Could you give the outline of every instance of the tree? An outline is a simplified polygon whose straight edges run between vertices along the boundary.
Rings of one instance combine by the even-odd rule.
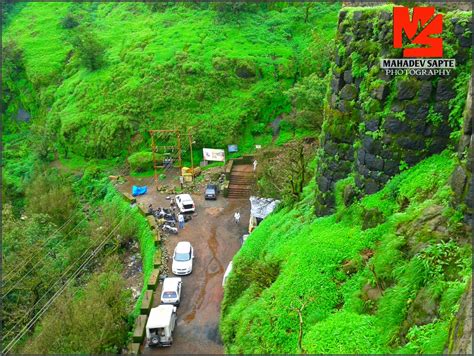
[[[26,198],[27,208],[26,210],[28,214],[45,214],[49,215],[50,220],[58,225],[63,224],[71,215],[76,204],[76,199],[69,183],[62,177],[51,169],[36,176],[26,190]]]
[[[57,301],[52,309],[48,312],[36,334],[23,350],[25,353],[56,354],[72,354],[81,353],[92,354],[119,353],[126,339],[127,329],[127,319],[130,294],[126,289],[123,278],[120,274],[118,259],[113,258],[106,263],[104,272],[95,274],[85,287],[76,290],[70,289]],[[81,296],[76,298],[75,293],[81,291]]]
[[[105,48],[99,41],[94,33],[87,29],[83,27],[78,27],[75,33],[72,37],[71,42],[77,55],[80,59],[83,65],[88,69],[92,71],[99,69],[104,63]]]
[[[263,195],[282,198],[288,203],[298,201],[305,185],[307,184],[311,176],[308,165],[314,156],[315,152],[315,143],[310,139],[305,140],[295,140],[283,146],[280,150],[274,151],[263,150],[256,158],[259,163],[258,173],[257,171],[259,187]]]
[[[311,130],[316,132],[320,131],[323,119],[324,104],[327,86],[327,82],[325,78],[320,78],[317,74],[313,74],[304,78],[292,88],[286,92],[292,102],[293,112],[285,119],[293,124],[294,128],[301,128]]]

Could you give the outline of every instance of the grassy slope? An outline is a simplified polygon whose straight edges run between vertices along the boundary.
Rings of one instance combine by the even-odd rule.
[[[261,11],[252,14],[244,13],[239,17],[239,21],[217,22],[217,11],[176,6],[163,12],[152,12],[146,4],[102,4],[28,3],[12,18],[4,32],[4,40],[14,39],[24,51],[27,76],[35,89],[36,100],[28,97],[27,83],[16,83],[15,92],[26,92],[23,105],[32,112],[37,112],[36,106],[52,109],[45,115],[52,126],[59,119],[62,138],[75,154],[104,158],[124,154],[126,150],[148,147],[138,139],[130,149],[130,137],[136,133],[145,134],[151,128],[198,125],[196,139],[199,145],[222,145],[236,141],[249,148],[256,143],[267,144],[271,137],[268,131],[262,135],[249,135],[245,130],[246,125],[256,121],[267,123],[277,115],[289,110],[289,102],[282,92],[291,86],[296,74],[306,75],[318,68],[321,61],[316,60],[319,47],[326,46],[334,34],[338,5],[318,5],[312,10],[308,23],[304,23],[304,8],[289,6],[280,11]],[[90,72],[81,67],[67,39],[73,31],[61,28],[61,21],[68,12],[82,18],[82,23],[95,32],[106,48],[106,66],[94,72]],[[241,79],[234,72],[241,65],[256,68],[256,79]]]
[[[391,180],[383,190],[347,208],[339,206],[339,212],[329,217],[314,218],[311,206],[312,186],[306,187],[307,199],[292,210],[284,209],[270,216],[252,234],[234,259],[234,269],[229,278],[225,293],[221,329],[228,353],[298,353],[297,342],[299,328],[298,315],[292,308],[301,306],[302,301],[308,303],[303,312],[304,325],[303,350],[309,353],[441,353],[447,339],[449,322],[455,311],[458,300],[471,273],[471,244],[441,243],[431,231],[417,238],[422,241],[421,252],[411,256],[408,246],[414,237],[397,231],[397,227],[416,218],[427,208],[436,204],[444,206],[443,214],[448,218],[453,229],[460,217],[454,209],[448,207],[450,190],[445,184],[455,164],[449,151],[428,159]],[[407,335],[408,342],[403,348],[398,343],[398,336],[411,304],[422,287],[426,288],[432,300],[439,298],[439,315],[436,321],[423,326],[412,327]],[[374,276],[363,262],[361,252],[367,249],[375,250],[375,255],[369,260],[381,282],[385,280],[386,288],[378,302],[363,301],[362,290],[366,283],[376,287]],[[258,286],[259,279],[250,272],[255,263],[277,261],[282,266],[279,275],[267,289]],[[383,222],[372,228],[362,230],[363,212],[374,208],[383,212]],[[348,275],[341,268],[345,261],[353,261],[358,268],[356,274]],[[435,258],[448,250],[455,256],[449,267],[444,264],[445,257]],[[403,211],[398,203],[407,199],[410,203]],[[455,272],[448,276],[446,269],[453,268]]]

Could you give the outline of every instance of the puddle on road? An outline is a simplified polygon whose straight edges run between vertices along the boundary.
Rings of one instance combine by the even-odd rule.
[[[184,321],[189,323],[189,322],[193,321],[196,315],[196,311],[202,306],[206,292],[208,283],[210,279],[216,275],[224,272],[224,268],[216,256],[217,254],[218,242],[216,236],[216,226],[211,226],[210,237],[207,242],[212,255],[211,259],[207,265],[204,280],[204,284],[200,291],[196,302],[192,310],[189,314],[184,317]]]

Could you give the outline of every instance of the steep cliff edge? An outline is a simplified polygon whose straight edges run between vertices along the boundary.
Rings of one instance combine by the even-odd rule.
[[[266,218],[250,236],[234,259],[233,270],[226,283],[222,312],[221,333],[228,353],[289,353],[432,354],[468,352],[471,341],[472,267],[472,180],[473,146],[471,106],[471,91],[467,94],[470,77],[470,38],[471,14],[457,11],[445,14],[446,56],[456,56],[458,67],[452,76],[441,78],[402,77],[388,78],[381,74],[375,65],[381,56],[392,58],[398,55],[390,46],[377,46],[378,41],[389,43],[391,27],[390,7],[345,9],[339,17],[338,51],[334,66],[315,179],[305,190],[303,200],[294,206],[284,208]]]
[[[444,57],[455,58],[457,67],[449,76],[390,76],[380,71],[380,58],[401,58],[401,49],[393,49],[392,20],[391,5],[383,7],[345,8],[340,12],[338,30],[336,41],[338,49],[332,71],[332,76],[316,176],[318,193],[316,197],[316,214],[323,215],[333,213],[335,205],[334,187],[338,181],[350,175],[354,177],[357,195],[371,194],[379,190],[394,175],[433,154],[439,153],[450,144],[454,145],[459,136],[471,65],[472,20],[469,12],[451,11],[444,14]]]
[[[471,227],[473,223],[474,187],[472,173],[474,170],[474,140],[472,116],[472,81],[469,86],[469,90],[464,113],[464,120],[461,139],[459,144],[458,153],[460,163],[451,176],[451,184],[454,194],[454,203],[465,205],[465,220]],[[454,354],[472,354],[472,278],[467,289],[461,300],[459,310],[452,322],[450,326],[449,340],[445,353]]]

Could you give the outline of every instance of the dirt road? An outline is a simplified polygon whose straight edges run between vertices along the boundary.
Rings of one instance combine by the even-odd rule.
[[[178,241],[189,241],[194,248],[195,256],[192,275],[182,277],[183,281],[182,301],[177,313],[178,319],[174,335],[174,342],[171,347],[162,349],[143,347],[143,354],[189,354],[193,353],[220,354],[224,353],[219,333],[220,304],[223,296],[222,279],[226,267],[240,247],[239,237],[247,231],[248,227],[250,204],[249,200],[228,200],[222,196],[218,197],[217,201],[205,201],[202,194],[191,195],[195,203],[197,216],[193,217],[177,235],[172,235],[163,243],[171,256]],[[163,206],[168,207],[170,202],[165,199],[165,195],[159,193],[152,189],[151,180],[147,179],[139,181],[131,181],[125,185],[126,189],[133,184],[141,185],[149,184],[149,193],[142,197],[138,197],[137,202],[145,205],[152,203],[154,207]],[[159,304],[161,289],[161,283],[154,297],[154,307]],[[239,225],[235,224],[233,215],[236,210],[240,210],[241,220]],[[168,262],[171,271],[171,258]]]

